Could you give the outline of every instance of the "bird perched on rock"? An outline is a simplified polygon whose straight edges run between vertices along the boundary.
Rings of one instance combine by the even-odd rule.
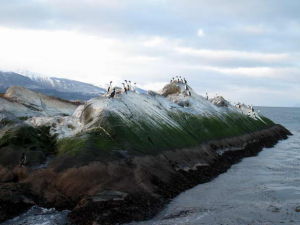
[[[114,88],[112,92],[113,93],[111,93],[109,98],[114,98],[114,97],[116,93],[116,89]]]
[[[124,83],[122,83],[124,90],[124,91],[127,95],[127,89]]]
[[[108,86],[107,92],[108,94],[111,88],[112,82],[112,81],[110,81],[109,88]]]
[[[133,91],[135,91],[136,87],[136,82],[134,83],[132,89],[133,87]]]

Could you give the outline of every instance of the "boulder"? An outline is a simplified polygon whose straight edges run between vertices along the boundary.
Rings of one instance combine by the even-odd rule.
[[[121,224],[130,222],[133,220],[143,220],[153,216],[157,209],[160,209],[162,205],[160,200],[152,196],[147,193],[140,193],[130,194],[123,192],[119,191],[107,190],[88,197],[83,198],[75,208],[69,215],[72,224],[83,225],[88,225],[99,224],[104,225]]]
[[[229,103],[229,102],[225,100],[222,96],[217,96],[209,100],[213,103],[213,104],[219,107],[228,107]]]
[[[23,184],[19,183],[6,183],[0,185],[0,222],[2,222],[6,220],[16,216],[21,213],[33,206],[35,204],[34,199],[34,197],[29,188],[28,185]]]
[[[181,93],[181,88],[177,85],[175,84],[177,83],[169,83],[171,84],[167,84],[162,90],[162,93],[161,94],[165,97],[166,97],[173,94],[177,94]]]

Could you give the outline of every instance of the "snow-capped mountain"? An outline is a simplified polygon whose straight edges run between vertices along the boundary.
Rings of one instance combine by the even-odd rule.
[[[11,72],[0,72],[0,92],[4,93],[8,87],[15,86],[20,86],[49,95],[66,99],[71,100],[87,100],[105,92],[105,89],[87,83],[61,78],[51,77],[47,77],[32,75],[22,75],[17,73]]]

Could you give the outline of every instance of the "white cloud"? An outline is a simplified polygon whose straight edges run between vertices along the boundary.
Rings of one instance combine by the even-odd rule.
[[[246,83],[252,79],[260,78],[285,79],[290,82],[299,82],[299,53],[271,53],[230,50],[218,50],[187,47],[189,42],[185,40],[158,35],[142,35],[131,38],[117,37],[85,34],[74,31],[11,29],[0,26],[0,69],[19,71],[20,70],[28,70],[51,76],[59,76],[98,84],[104,84],[111,80],[118,84],[125,79],[130,79],[138,83],[138,85],[146,89],[159,90],[173,75],[185,75],[189,81],[193,79],[193,85],[196,89],[201,86],[200,90],[205,89],[215,89],[219,88],[218,93],[226,91],[221,89],[232,79],[239,79]],[[239,60],[259,62],[263,65],[253,67],[241,66],[237,63],[232,65],[226,64],[229,59],[234,62]],[[210,75],[216,76],[225,85],[217,87],[211,79]],[[285,67],[280,67],[276,65],[282,62],[292,64]],[[239,92],[246,93],[238,90],[233,95],[239,96]],[[259,104],[259,98],[253,102]],[[272,67],[273,63],[278,67]],[[206,80],[203,84],[204,76]]]
[[[205,34],[203,30],[202,29],[198,29],[197,32],[197,36],[199,37],[203,37]]]
[[[245,32],[247,33],[259,35],[264,34],[270,32],[268,31],[270,30],[265,27],[261,25],[247,25],[249,26],[244,26],[241,28],[240,29]]]
[[[145,41],[144,42],[144,46],[149,47],[154,47],[159,46],[166,43],[167,40],[166,39],[162,37],[157,36],[152,38],[151,38]]]
[[[278,78],[282,78],[290,80],[300,81],[300,76],[299,78],[300,72],[300,68],[296,68],[290,67],[283,68],[261,67],[242,67],[228,68],[222,67],[204,66],[203,69],[205,69],[222,73],[230,75],[235,75],[253,77],[262,77],[278,79]]]
[[[276,62],[289,59],[289,54],[285,53],[269,53],[251,52],[232,50],[222,50],[200,49],[187,47],[183,47],[179,46],[175,48],[175,51],[182,54],[201,57],[213,59],[217,60],[236,59],[261,60],[259,61],[270,62]]]

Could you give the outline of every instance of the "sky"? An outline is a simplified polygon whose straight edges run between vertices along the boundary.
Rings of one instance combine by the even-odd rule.
[[[221,95],[233,102],[244,102],[248,104],[270,106],[300,106],[300,0],[150,0],[1,0],[0,9],[0,70],[20,72],[32,72],[49,76],[62,77],[104,86],[112,79],[116,85],[125,79],[134,81],[142,88],[158,90],[174,76],[182,76],[187,79],[191,87],[201,94],[208,92],[209,96]]]

